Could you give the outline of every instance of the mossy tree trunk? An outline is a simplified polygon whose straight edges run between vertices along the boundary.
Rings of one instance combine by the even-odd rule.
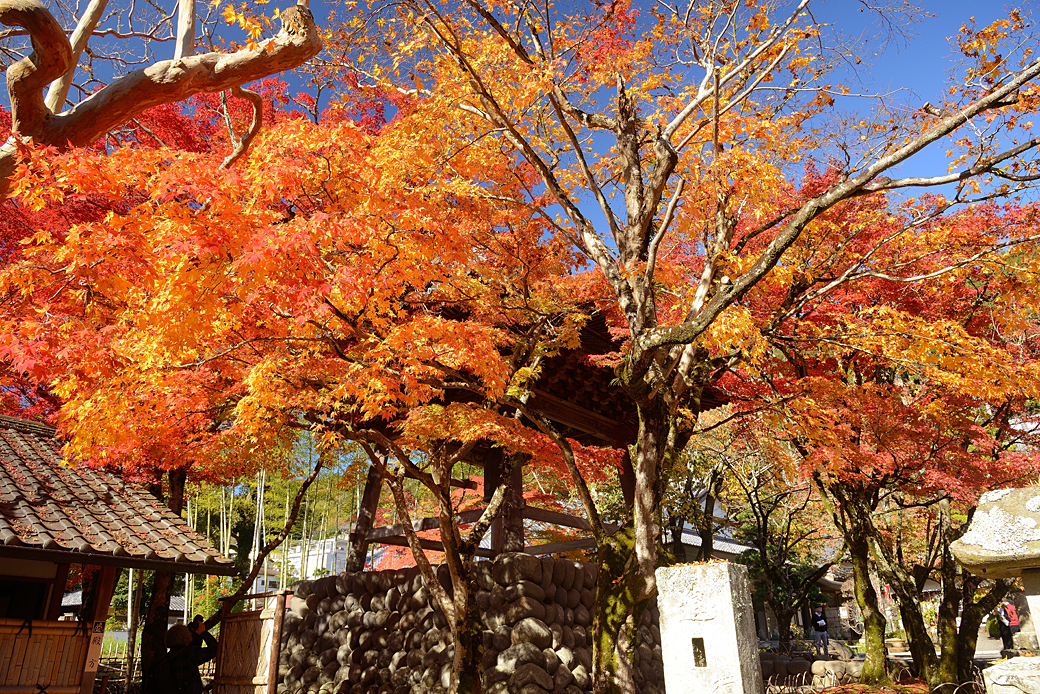
[[[884,685],[891,683],[887,672],[884,640],[887,621],[878,603],[877,595],[869,576],[869,552],[865,539],[857,539],[848,542],[853,569],[856,600],[863,617],[864,627],[863,637],[866,656],[860,681],[864,684],[873,685]]]
[[[883,532],[868,514],[863,518],[861,524],[869,541],[880,575],[892,588],[899,603],[903,625],[917,674],[934,690],[957,687],[974,679],[973,662],[978,629],[984,616],[994,609],[1010,587],[1010,582],[994,582],[987,591],[979,595],[982,582],[968,573],[959,578],[957,564],[950,550],[950,543],[961,535],[967,524],[955,529],[952,524],[948,499],[941,499],[934,504],[936,519],[935,532],[929,534],[925,558],[922,564],[909,567],[904,565],[905,558],[899,547],[900,535]],[[928,632],[920,600],[925,580],[937,570],[941,589],[936,622],[936,639]],[[961,617],[961,629],[957,627],[958,613]]]
[[[956,653],[957,682],[972,682],[976,672],[974,661],[978,633],[987,615],[993,611],[1014,585],[1014,579],[1001,579],[993,581],[989,590],[979,596],[980,590],[985,580],[968,572],[961,572],[960,586],[962,606]]]
[[[855,597],[863,618],[864,626],[863,638],[866,656],[860,682],[869,685],[886,685],[891,683],[887,670],[884,640],[887,624],[887,620],[879,605],[877,595],[870,578],[870,549],[867,526],[872,512],[876,506],[878,497],[877,489],[865,489],[833,479],[825,479],[820,472],[813,475],[813,479],[824,496],[836,526],[844,537],[853,568]]]
[[[630,449],[635,475],[635,490],[630,523],[612,536],[600,534],[597,541],[599,572],[597,583],[597,600],[594,618],[593,669],[594,691],[598,694],[637,694],[633,676],[634,641],[640,618],[657,591],[655,571],[662,562],[661,544],[663,487],[660,471],[665,469],[689,438],[679,433],[676,419],[659,395],[649,400],[638,397],[644,394],[637,384],[628,391],[635,396],[639,417],[639,428],[636,443]]]
[[[939,664],[933,640],[928,632],[921,605],[921,597],[924,580],[929,572],[927,567],[921,567],[920,579],[900,563],[897,551],[900,540],[898,533],[883,535],[869,514],[863,514],[858,523],[862,534],[867,540],[872,550],[880,576],[892,589],[898,601],[901,619],[912,658],[918,675],[933,687],[940,683]]]
[[[600,694],[628,693],[634,691],[628,645],[634,635],[628,627],[635,622],[630,619],[639,604],[645,605],[649,600],[641,598],[647,590],[635,566],[634,533],[629,524],[613,535],[602,537],[597,546],[599,570],[596,591],[596,608],[593,617],[593,669],[594,691]]]

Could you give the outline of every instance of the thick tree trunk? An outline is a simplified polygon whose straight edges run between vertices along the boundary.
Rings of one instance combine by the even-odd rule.
[[[660,397],[648,403],[638,405],[639,429],[632,459],[635,481],[631,524],[609,537],[604,536],[598,543],[599,574],[597,584],[597,601],[594,619],[593,671],[594,689],[598,694],[635,694],[633,655],[630,646],[641,615],[657,592],[655,571],[659,564],[658,544],[662,540],[660,511],[663,494],[659,472],[666,467],[668,460],[678,450],[673,421]]]
[[[936,668],[936,683],[961,683],[958,671],[958,661],[962,648],[965,644],[960,637],[957,626],[957,616],[967,604],[962,601],[961,587],[957,585],[957,564],[950,550],[950,543],[956,539],[952,525],[949,500],[941,500],[938,506],[938,540],[941,544],[941,554],[938,568],[941,591],[936,622],[936,627],[939,652]],[[975,648],[973,639],[971,643],[972,657]]]
[[[936,655],[934,642],[927,630],[920,604],[920,599],[914,596],[908,595],[903,591],[897,591],[900,613],[909,649],[918,677],[928,682],[930,686],[935,687],[940,681],[938,670],[939,661]],[[884,580],[891,580],[887,575]]]
[[[919,582],[914,574],[901,564],[893,546],[898,540],[884,537],[872,520],[868,509],[858,509],[857,523],[860,534],[868,540],[873,552],[879,572],[885,582],[891,587],[897,598],[907,641],[918,676],[934,687],[943,682],[939,673],[939,660],[936,655],[935,644],[927,630],[920,599],[921,593]],[[927,573],[922,567],[918,573]]]
[[[869,577],[869,550],[865,537],[853,528],[846,538],[849,548],[853,570],[856,599],[864,620],[864,631],[863,635],[866,657],[860,681],[864,684],[882,685],[891,684],[887,671],[884,641],[887,621],[878,604],[877,595]]]
[[[975,676],[974,659],[978,632],[987,615],[993,611],[1014,585],[1014,579],[1002,579],[995,581],[989,591],[976,600],[981,585],[984,580],[968,572],[961,573],[961,622],[958,631],[956,660],[957,682],[971,682]]]
[[[625,647],[629,641],[631,624],[637,623],[636,618],[649,603],[646,593],[646,586],[637,568],[635,552],[635,534],[632,527],[627,525],[611,536],[604,536],[597,546],[599,569],[597,581],[596,606],[593,623],[593,669],[594,691],[598,694],[634,694],[635,690],[630,655]]]
[[[142,634],[141,660],[142,670],[147,680],[151,663],[166,653],[165,640],[173,574],[167,571],[156,571],[154,583],[145,624]],[[166,504],[174,514],[180,515],[183,507],[185,482],[187,473],[185,469],[175,469],[168,472],[168,491],[166,497]],[[163,493],[160,484],[153,487],[153,493],[161,500]],[[147,681],[143,681],[143,691],[152,691],[153,684]]]
[[[770,608],[771,608],[777,621],[777,625],[779,640],[779,648],[781,652],[790,652],[792,644],[791,622],[798,610],[793,606],[774,599],[769,601]]]

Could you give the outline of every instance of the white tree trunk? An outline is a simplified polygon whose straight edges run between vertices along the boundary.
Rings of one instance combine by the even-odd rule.
[[[72,49],[71,64],[63,75],[51,83],[45,101],[46,107],[55,114],[63,111],[66,98],[73,81],[79,58],[86,46],[91,35],[101,18],[108,0],[92,0],[77,24],[71,39]]]
[[[176,61],[194,55],[194,45],[196,34],[196,5],[195,0],[179,0],[178,6],[177,29],[176,42],[173,61]]]

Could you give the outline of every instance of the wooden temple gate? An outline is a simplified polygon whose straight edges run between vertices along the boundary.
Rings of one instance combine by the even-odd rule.
[[[554,357],[545,364],[543,377],[531,391],[530,407],[559,425],[562,433],[585,444],[626,449],[635,432],[635,407],[612,385],[613,369],[589,366],[584,357],[619,350],[619,343],[610,337],[603,317],[598,315],[583,328],[581,348]],[[595,547],[595,539],[587,537],[534,545],[526,544],[524,520],[589,531],[591,526],[584,518],[526,505],[523,496],[523,459],[509,465],[501,449],[490,445],[476,449],[466,461],[483,468],[485,504],[504,476],[508,476],[506,498],[501,511],[490,529],[490,547],[477,547],[475,555],[490,558],[506,551],[542,555]],[[277,680],[267,675],[278,671],[278,648],[270,649],[269,633],[274,633],[273,643],[280,645],[281,621],[285,606],[285,594],[280,592],[278,607],[232,615],[221,630],[220,648],[228,648],[226,657],[219,657],[214,694],[276,694]],[[408,546],[403,525],[374,526],[383,479],[374,465],[369,468],[356,525],[350,535],[350,549],[345,572],[363,572],[370,544]],[[620,485],[627,504],[633,503],[635,476],[626,451],[618,471]],[[413,519],[412,527],[416,532],[439,529],[439,518]],[[718,407],[724,401],[714,390],[706,389],[702,396],[702,409]],[[477,508],[456,514],[457,522],[463,525],[475,522],[485,509]],[[444,546],[436,539],[419,538],[421,548],[441,552]],[[450,479],[453,487],[475,489],[477,485],[470,479]],[[231,644],[237,642],[238,656],[232,665]],[[618,528],[605,523],[606,532],[613,533]],[[376,454],[389,455],[377,447]]]

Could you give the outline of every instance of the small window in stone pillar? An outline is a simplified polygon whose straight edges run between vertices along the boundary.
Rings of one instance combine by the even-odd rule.
[[[694,665],[697,667],[707,667],[706,656],[703,638],[692,638],[692,644],[694,660]]]

